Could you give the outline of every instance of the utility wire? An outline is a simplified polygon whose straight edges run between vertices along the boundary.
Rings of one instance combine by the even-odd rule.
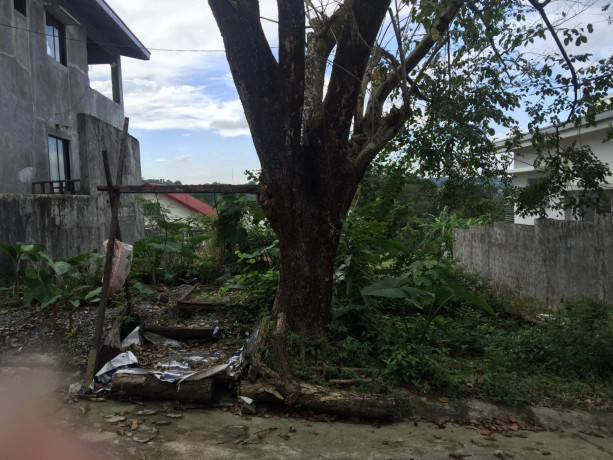
[[[95,42],[102,45],[133,49],[146,49],[151,51],[172,52],[183,52],[206,53],[225,53],[225,49],[180,49],[160,48],[142,47],[106,42]],[[4,27],[17,30],[24,31],[34,34],[45,36],[52,36],[44,32],[38,31],[2,23],[0,23],[0,27]],[[87,43],[89,41],[67,37],[63,37],[67,40],[75,42]],[[278,49],[278,47],[269,47],[272,49]]]

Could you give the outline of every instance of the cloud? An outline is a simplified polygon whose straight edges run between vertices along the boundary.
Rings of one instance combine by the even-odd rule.
[[[208,130],[225,137],[249,135],[249,131],[240,100],[236,96],[231,100],[225,101],[210,94],[205,86],[199,86],[183,84],[175,85],[153,80],[124,80],[124,96],[126,113],[131,115],[131,128],[150,130]]]
[[[183,163],[187,163],[191,161],[192,157],[192,155],[190,154],[186,154],[184,155],[178,156],[173,158],[173,161],[176,162]]]
[[[131,119],[131,127],[147,130],[207,130],[224,137],[249,136],[250,132],[227,64],[223,42],[212,14],[206,2],[195,2],[191,0],[175,0],[170,7],[168,2],[160,0],[106,0],[138,38],[151,52],[151,60],[143,61],[126,58],[122,59],[123,88],[125,112]],[[111,98],[110,69],[105,65],[91,67],[89,71],[91,87]],[[261,15],[273,19],[277,18],[277,9],[275,0],[264,0],[261,4]],[[277,36],[276,24],[264,21],[263,26],[271,46],[276,46]],[[164,50],[208,50],[213,52],[163,51]]]

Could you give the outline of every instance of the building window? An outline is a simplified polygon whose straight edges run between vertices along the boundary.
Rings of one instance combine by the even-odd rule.
[[[16,10],[25,16],[26,14],[26,0],[14,0],[14,9]]]
[[[47,54],[56,61],[66,66],[65,26],[53,17],[48,14],[46,16],[46,38]]]
[[[55,182],[52,185],[54,192],[60,192],[66,189],[66,185],[54,181],[67,181],[71,180],[69,150],[69,141],[64,139],[59,138],[52,136],[48,136],[49,165],[50,167],[50,180]]]

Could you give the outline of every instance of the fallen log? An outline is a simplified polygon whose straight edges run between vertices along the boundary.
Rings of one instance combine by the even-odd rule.
[[[299,393],[295,402],[303,407],[323,412],[342,415],[342,416],[384,420],[392,420],[398,412],[398,404],[393,396],[373,394],[341,390],[300,382],[299,387]],[[285,399],[284,395],[286,390],[282,384],[268,380],[261,379],[254,383],[245,380],[241,381],[238,387],[238,395],[248,397],[258,402],[267,403],[282,403]]]
[[[154,376],[150,374],[128,374],[118,373],[113,378],[113,384],[111,388],[111,394],[120,395],[136,396],[151,399],[163,399],[178,400],[192,402],[208,402],[212,400],[214,383],[212,379],[206,379],[190,381],[184,381],[178,387],[175,383],[163,382],[159,380]]]

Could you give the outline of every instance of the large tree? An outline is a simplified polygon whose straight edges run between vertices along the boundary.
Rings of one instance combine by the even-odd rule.
[[[570,40],[581,46],[592,26],[568,27],[568,20],[577,21],[571,8],[550,20],[546,11],[551,0],[429,0],[351,0],[316,3],[311,0],[278,0],[278,49],[271,47],[265,35],[258,0],[208,0],[224,40],[227,57],[261,164],[259,200],[279,240],[281,268],[273,315],[293,331],[316,337],[329,322],[334,262],[341,226],[358,186],[375,156],[403,129],[405,139],[420,148],[408,149],[425,170],[461,174],[500,173],[505,158],[489,139],[495,124],[520,131],[510,111],[523,108],[532,116],[531,131],[546,122],[558,125],[579,120],[581,113],[591,118],[608,105],[596,102],[610,89],[611,58],[591,63],[588,56],[570,54],[563,48]],[[592,178],[595,187],[607,169],[588,155],[581,173]],[[535,40],[548,37],[555,47],[540,58],[530,58],[520,50],[530,47],[539,52]],[[428,137],[445,127],[446,136]]]

